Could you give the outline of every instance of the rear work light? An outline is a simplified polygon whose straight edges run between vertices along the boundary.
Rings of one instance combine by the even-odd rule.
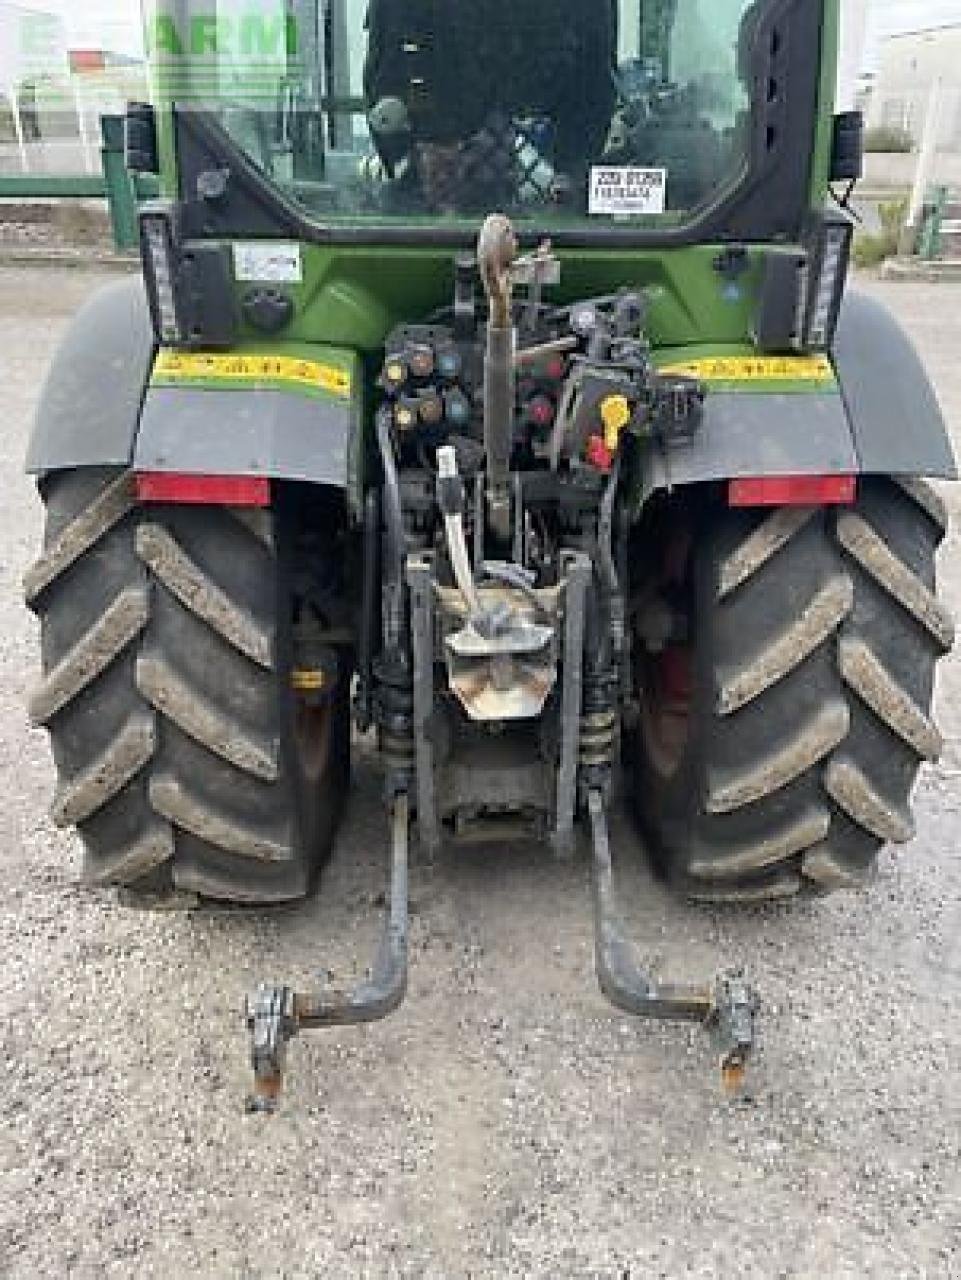
[[[801,347],[808,351],[823,351],[829,348],[833,340],[848,272],[853,229],[850,219],[827,216],[821,225],[809,252],[806,308],[803,322]]]
[[[183,327],[177,301],[177,263],[171,219],[166,213],[159,211],[153,212],[144,211],[140,216],[141,252],[155,331],[158,339],[162,344],[175,345],[182,341]]]
[[[728,487],[728,505],[735,508],[788,506],[815,506],[848,505],[855,502],[857,491],[857,478],[853,475],[827,475],[754,477],[731,480]]]
[[[153,327],[158,344],[162,346],[201,349],[229,349],[235,342],[238,319],[227,246],[219,243],[182,240],[176,207],[170,202],[157,200],[143,206],[139,215],[141,256]]]
[[[767,352],[825,352],[832,346],[848,273],[853,229],[849,218],[827,213],[812,229],[803,246],[772,246],[764,255],[755,314],[752,325],[752,336],[759,350]]]
[[[140,503],[158,503],[265,508],[271,505],[270,479],[263,477],[194,475],[181,473],[139,472],[134,475],[135,494]]]

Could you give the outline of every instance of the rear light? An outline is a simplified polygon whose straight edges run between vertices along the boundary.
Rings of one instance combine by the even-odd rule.
[[[752,325],[752,336],[760,351],[820,352],[829,350],[832,345],[848,272],[853,231],[851,220],[828,213],[812,230],[803,247],[773,247],[765,253],[758,291],[757,308]]]
[[[766,477],[755,477],[730,480],[728,490],[728,505],[734,508],[788,506],[848,505],[856,501],[857,489],[856,475],[825,475]]]
[[[171,221],[167,213],[158,211],[141,213],[140,224],[142,257],[155,331],[159,341],[166,345],[174,345],[183,341],[183,326],[177,303],[177,265]]]
[[[143,206],[139,216],[141,257],[152,322],[158,344],[167,347],[186,347],[203,350],[230,349],[237,339],[238,315],[228,246],[217,242],[182,241],[176,206],[169,202],[157,200]]]
[[[824,351],[830,347],[833,339],[848,271],[853,229],[849,219],[826,217],[811,248],[807,273],[807,295],[801,345],[806,351]]]
[[[270,479],[262,477],[194,475],[179,473],[140,472],[134,475],[135,496],[141,503],[159,503],[266,508],[271,505]]]

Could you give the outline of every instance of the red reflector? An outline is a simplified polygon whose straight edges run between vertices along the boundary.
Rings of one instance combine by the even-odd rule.
[[[728,497],[729,506],[739,508],[744,507],[841,505],[850,504],[856,500],[857,479],[854,475],[827,475],[737,478],[729,482]]]
[[[145,503],[163,503],[197,505],[216,505],[265,508],[271,505],[270,479],[262,477],[194,475],[178,473],[145,472],[135,474],[135,490],[138,500]]]

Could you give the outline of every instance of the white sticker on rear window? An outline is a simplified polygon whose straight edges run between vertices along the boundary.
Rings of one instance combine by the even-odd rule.
[[[272,242],[240,242],[234,244],[234,262],[236,279],[241,282],[285,284],[301,284],[303,279],[301,249],[298,243]]]
[[[655,215],[664,213],[666,197],[667,170],[663,168],[644,168],[628,166],[596,166],[591,168],[589,202],[589,214],[594,215],[623,216]]]

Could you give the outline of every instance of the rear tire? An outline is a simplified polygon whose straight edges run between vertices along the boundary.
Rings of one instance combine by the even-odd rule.
[[[687,571],[677,593],[687,609],[688,641],[642,663],[641,715],[634,754],[634,791],[638,814],[661,872],[694,898],[712,901],[749,901],[862,885],[871,880],[881,846],[913,838],[910,796],[921,760],[937,758],[942,741],[930,717],[935,664],[953,645],[952,622],[935,596],[935,551],[945,532],[944,509],[935,493],[919,481],[863,480],[857,506],[835,510],[787,508],[769,512],[712,509],[693,534]]]
[[[50,475],[40,485],[48,516],[44,555],[26,577],[27,599],[41,620],[43,680],[30,702],[31,718],[50,732],[59,781],[52,814],[59,827],[77,826],[85,847],[85,879],[148,893],[177,889],[217,899],[259,904],[302,898],[330,847],[347,784],[349,763],[348,668],[307,735],[291,685],[293,605],[287,562],[289,542],[273,512],[196,507],[136,508],[127,475],[113,470],[81,470]]]

